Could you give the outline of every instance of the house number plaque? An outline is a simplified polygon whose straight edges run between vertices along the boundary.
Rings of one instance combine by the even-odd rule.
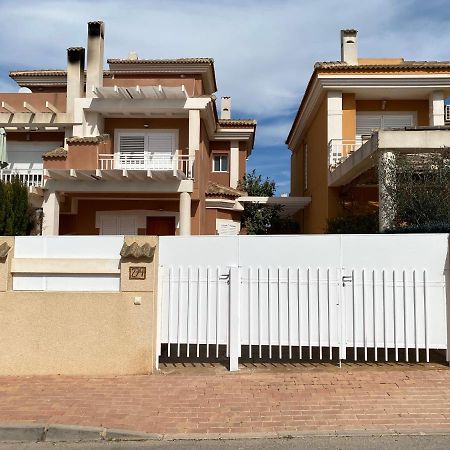
[[[129,280],[145,280],[146,278],[146,267],[136,266],[129,268]]]

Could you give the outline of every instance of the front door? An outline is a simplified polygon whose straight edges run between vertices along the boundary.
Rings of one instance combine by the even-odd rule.
[[[146,224],[146,235],[159,236],[171,236],[175,235],[175,217],[147,217]]]

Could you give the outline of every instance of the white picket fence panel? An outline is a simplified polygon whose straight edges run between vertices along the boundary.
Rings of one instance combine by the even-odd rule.
[[[159,336],[160,357],[164,346],[166,357],[173,359],[197,357],[217,358],[221,352],[230,359],[230,370],[238,369],[238,358],[301,359],[305,358],[366,360],[371,359],[429,361],[429,349],[447,349],[447,333],[448,235],[428,235],[238,236],[192,237],[160,237]]]

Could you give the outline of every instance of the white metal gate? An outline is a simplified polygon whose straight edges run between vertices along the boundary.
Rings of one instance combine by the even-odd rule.
[[[230,359],[230,370],[237,370],[239,357],[253,358],[321,359],[357,359],[429,360],[429,349],[447,349],[447,326],[446,289],[448,278],[448,235],[368,235],[160,237],[159,336],[160,356],[164,347],[165,356],[172,359],[198,357],[216,358],[221,354]]]

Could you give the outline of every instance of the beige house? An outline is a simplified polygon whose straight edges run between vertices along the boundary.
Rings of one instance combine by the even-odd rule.
[[[431,152],[450,146],[449,109],[445,105],[445,99],[450,96],[450,62],[428,61],[407,61],[402,58],[359,58],[356,30],[341,30],[341,61],[316,63],[286,142],[292,152],[291,163],[291,196],[311,196],[311,203],[296,215],[303,233],[322,233],[326,230],[327,219],[345,214],[361,214],[376,210],[384,193],[379,187],[379,178],[387,175],[379,172],[381,166],[378,162],[380,157],[389,157],[390,152],[417,153]],[[380,227],[386,226],[387,220],[380,207]]]
[[[253,148],[256,124],[255,120],[231,118],[231,101],[229,97],[222,98],[219,118],[214,94],[217,89],[213,59],[195,58],[159,60],[141,59],[133,52],[125,59],[108,59],[109,70],[104,70],[104,40],[105,26],[103,22],[89,22],[88,28],[87,56],[84,48],[68,48],[67,53],[67,70],[46,70],[12,71],[9,76],[21,87],[18,93],[0,93],[0,125],[6,132],[6,166],[0,172],[1,179],[7,180],[16,175],[30,186],[34,205],[43,209],[43,235],[70,234],[144,234],[151,235],[238,234],[240,230],[240,214],[244,207],[236,200],[243,194],[236,189],[246,170],[246,161]]]

